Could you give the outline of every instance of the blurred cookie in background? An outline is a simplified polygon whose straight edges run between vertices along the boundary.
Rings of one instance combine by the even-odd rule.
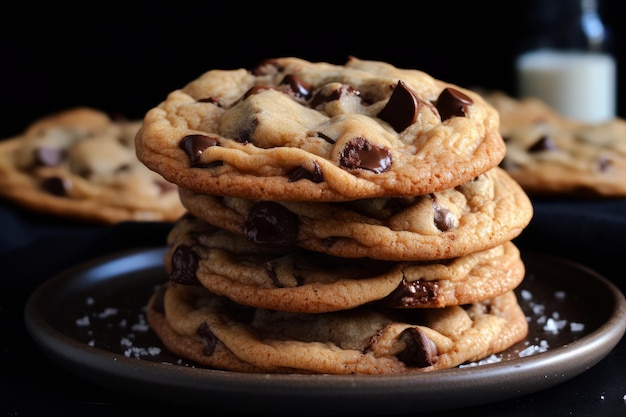
[[[125,221],[172,221],[184,213],[176,186],[164,180],[161,176],[145,167],[136,157],[134,139],[143,122],[113,119],[103,112],[89,107],[76,107],[52,114],[35,121],[20,135],[0,141],[0,195],[25,208],[47,214],[84,221],[109,224]]]
[[[590,123],[564,117],[540,99],[534,98],[517,99],[500,92],[489,92],[482,96],[500,112],[500,128],[507,147],[506,155],[501,165],[530,195],[560,195],[592,197],[626,197],[626,120],[617,117],[601,123]]]

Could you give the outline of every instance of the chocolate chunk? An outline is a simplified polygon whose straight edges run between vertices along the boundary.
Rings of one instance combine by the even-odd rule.
[[[328,142],[328,143],[333,144],[336,142],[333,138],[321,132],[317,132],[317,136],[323,139]]]
[[[300,98],[306,100],[310,97],[311,93],[311,85],[293,74],[287,74],[280,83],[280,85],[285,85],[290,87],[291,91],[296,98]]]
[[[69,178],[49,177],[42,181],[41,187],[49,193],[56,196],[62,197],[67,195],[72,186],[72,182]]]
[[[252,87],[244,93],[240,100],[244,100],[251,96],[252,95],[258,94],[264,91],[272,89],[270,86],[261,85],[257,85]]]
[[[207,356],[211,356],[215,351],[218,342],[217,338],[210,328],[206,323],[202,323],[197,330],[197,335],[203,338],[205,342],[205,346],[203,352]]]
[[[340,156],[340,164],[348,168],[355,168],[366,169],[377,173],[381,173],[389,170],[392,163],[392,153],[386,148],[374,146],[368,141],[361,137],[357,137],[347,143]]]
[[[416,121],[419,107],[420,101],[412,91],[408,88],[404,82],[400,80],[397,84],[385,107],[379,112],[378,117],[391,125],[397,132],[401,132]]]
[[[456,226],[456,217],[449,210],[442,206],[434,199],[432,201],[434,213],[434,222],[437,229],[443,232],[454,229]]]
[[[218,106],[218,107],[222,107],[221,97],[214,97],[216,96],[213,97],[203,98],[198,100],[198,102],[203,102],[212,103]]]
[[[440,114],[442,121],[446,120],[454,116],[465,117],[467,113],[468,106],[473,104],[473,100],[463,93],[453,88],[445,88],[440,94],[435,104],[436,107]]]
[[[315,161],[314,166],[314,171],[312,172],[308,170],[303,167],[297,167],[290,172],[288,178],[290,182],[294,182],[303,179],[307,179],[315,183],[319,183],[323,182],[323,175],[320,166]]]
[[[37,165],[44,166],[58,166],[65,158],[65,153],[62,149],[43,146],[34,150],[35,162]]]
[[[401,282],[396,289],[384,298],[380,300],[381,304],[392,307],[412,307],[431,303],[437,297],[438,283],[435,281],[428,281],[421,279],[409,282],[408,282],[404,276]]]
[[[539,152],[556,150],[557,146],[549,136],[545,135],[538,139],[535,143],[528,148],[528,153],[535,153]]]
[[[399,339],[406,344],[406,348],[401,352],[396,355],[400,361],[404,362],[408,366],[422,368],[435,364],[438,359],[438,350],[436,344],[422,331],[418,328],[408,328],[400,334]]]
[[[199,260],[198,256],[189,246],[181,245],[176,248],[171,258],[171,268],[172,268],[169,279],[173,282],[185,285],[201,285],[196,275],[196,272],[198,268]]]
[[[277,203],[269,201],[255,203],[251,208],[244,226],[244,231],[247,237],[252,241],[259,244],[278,246],[284,246],[291,245],[295,242],[298,232],[298,219],[296,215],[283,206]]]
[[[333,101],[338,100],[343,96],[348,95],[356,96],[360,96],[360,91],[356,90],[351,86],[347,84],[341,84],[333,88],[330,86],[326,86],[329,88],[323,88],[317,91],[310,103],[310,108],[315,108],[320,105],[329,102]],[[328,91],[331,87],[333,90]]]
[[[179,145],[181,149],[185,151],[189,157],[193,166],[198,160],[206,148],[213,146],[219,146],[219,141],[215,138],[209,136],[196,134],[186,136],[182,139]]]

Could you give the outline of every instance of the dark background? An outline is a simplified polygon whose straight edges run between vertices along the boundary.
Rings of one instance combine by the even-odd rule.
[[[531,23],[524,18],[533,1],[467,2],[434,1],[410,2],[385,1],[376,3],[308,2],[299,3],[261,2],[246,4],[238,2],[175,2],[143,3],[88,2],[69,8],[54,2],[35,6],[31,3],[12,4],[0,13],[0,37],[2,96],[0,103],[0,139],[19,133],[30,122],[51,112],[79,105],[86,105],[131,118],[139,118],[165,98],[168,92],[180,87],[211,68],[250,68],[262,59],[277,56],[297,56],[310,60],[343,64],[350,54],[361,58],[387,61],[397,66],[421,69],[440,79],[467,87],[498,88],[515,95],[514,58],[525,38],[534,31]],[[603,18],[612,31],[613,47],[621,74],[618,79],[618,114],[626,117],[626,29],[622,21],[626,7],[618,0],[605,0],[602,4]],[[568,1],[556,0],[561,5]]]

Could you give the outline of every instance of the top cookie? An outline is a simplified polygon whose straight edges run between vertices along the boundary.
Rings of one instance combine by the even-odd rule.
[[[141,125],[141,121],[113,120],[101,111],[90,108],[73,108],[37,120],[20,135],[0,142],[0,195],[32,210],[73,219],[109,224],[125,221],[174,221],[184,213],[176,186],[166,181],[158,174],[148,169],[137,159],[134,146],[134,138]]]
[[[477,93],[435,79],[419,70],[401,69],[383,62],[362,60],[352,57],[343,65],[309,62],[295,57],[283,57],[265,61],[252,70],[210,70],[180,89],[170,93],[164,102],[147,112],[143,125],[136,138],[137,156],[144,164],[170,181],[186,189],[200,193],[256,199],[314,201],[341,201],[377,197],[415,196],[447,189],[464,183],[498,165],[504,157],[506,148],[499,130],[499,114]]]
[[[535,98],[515,99],[499,92],[483,95],[500,113],[501,121],[501,131],[507,147],[507,153],[502,165],[509,173],[530,195],[565,195],[615,197],[626,197],[626,120],[616,118],[606,122],[594,124],[565,118],[541,100]]]

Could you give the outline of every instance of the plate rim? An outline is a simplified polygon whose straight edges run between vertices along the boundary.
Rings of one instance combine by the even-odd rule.
[[[169,402],[222,411],[263,412],[302,412],[305,403],[311,413],[328,412],[328,405],[317,400],[335,398],[333,410],[343,414],[358,411],[359,415],[395,412],[415,412],[415,403],[419,402],[419,411],[432,411],[483,404],[520,396],[550,387],[580,374],[602,360],[619,342],[626,331],[626,300],[620,289],[612,282],[592,269],[570,260],[542,253],[521,251],[526,263],[528,258],[537,257],[567,265],[600,282],[612,296],[613,309],[609,318],[588,334],[571,342],[531,356],[477,366],[450,369],[426,373],[369,376],[351,375],[248,374],[163,363],[127,357],[118,353],[91,346],[64,334],[47,320],[41,313],[49,296],[84,272],[105,264],[134,257],[141,257],[150,262],[137,262],[136,269],[141,270],[160,267],[166,247],[132,249],[93,259],[63,271],[42,283],[28,298],[24,312],[24,318],[28,334],[51,359],[79,377],[107,387]],[[503,388],[512,372],[516,372],[518,384],[514,390]],[[474,394],[480,390],[492,390],[489,400]],[[455,389],[455,402],[449,402],[449,389]],[[234,401],[244,394],[252,401]],[[277,394],[282,389],[288,389],[289,396]],[[396,404],[396,409],[390,410],[390,403]],[[212,397],[220,398],[219,402],[210,401]],[[540,374],[544,378],[528,378]],[[420,398],[429,399],[425,404]],[[442,391],[442,386],[450,387]]]

